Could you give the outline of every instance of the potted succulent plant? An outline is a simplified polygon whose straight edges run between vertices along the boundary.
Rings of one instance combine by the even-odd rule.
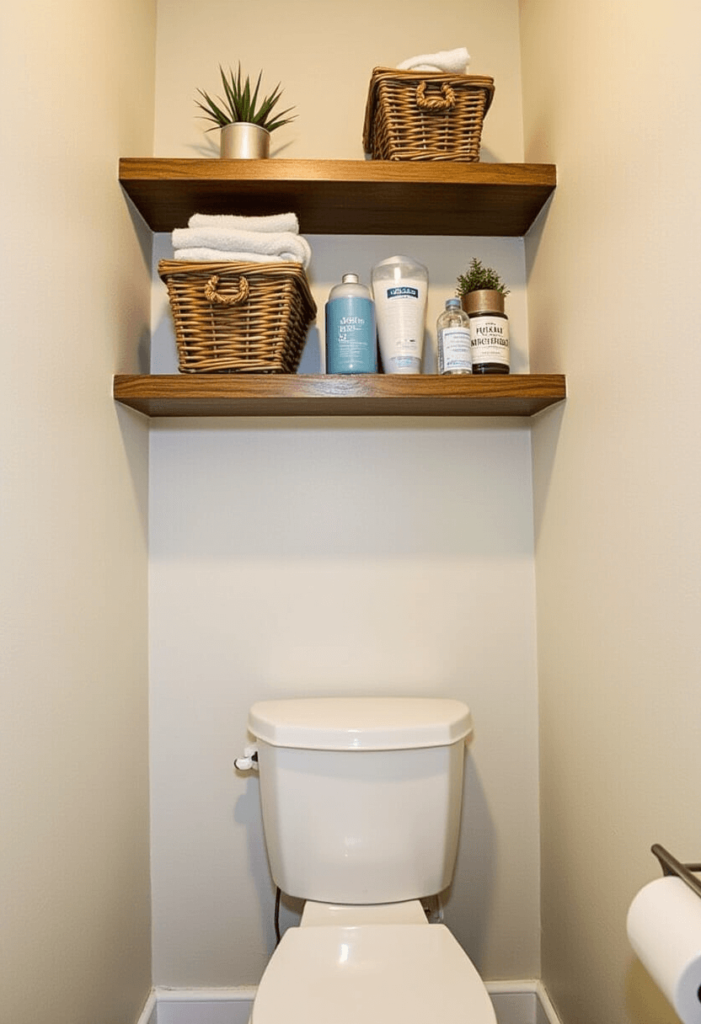
[[[217,97],[216,102],[205,90],[197,89],[205,102],[196,101],[206,119],[214,122],[208,130],[221,129],[221,157],[226,158],[265,158],[269,156],[270,136],[272,131],[291,121],[294,117],[285,117],[293,108],[288,108],[280,113],[274,111],[282,94],[279,82],[272,92],[259,99],[262,71],[258,75],[256,86],[252,88],[249,76],[242,78],[240,61],[236,74],[230,69],[228,74],[219,66],[225,98]]]
[[[490,374],[509,373],[510,368],[508,319],[504,311],[504,298],[510,292],[503,283],[499,274],[491,268],[483,266],[480,260],[473,258],[466,273],[458,276],[457,294],[460,298],[462,307],[470,319],[470,326],[473,373]]]
[[[461,300],[463,308],[468,314],[488,304],[490,309],[497,309],[504,312],[504,297],[510,292],[503,283],[499,274],[491,268],[484,267],[479,259],[473,258],[466,274],[459,275],[457,293]],[[474,293],[493,292],[497,295],[483,296]]]

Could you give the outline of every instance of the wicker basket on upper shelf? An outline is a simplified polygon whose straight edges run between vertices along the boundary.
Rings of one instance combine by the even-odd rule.
[[[492,101],[494,90],[493,78],[437,72],[400,71],[396,69],[377,67],[372,73],[365,113],[363,140],[365,152],[381,160],[478,162],[479,158],[483,119]]]
[[[316,316],[316,309],[302,265],[290,262],[269,263],[230,262],[208,263],[161,260],[158,267],[160,277],[166,283],[175,327],[180,372],[227,373],[239,372],[262,373],[295,373],[299,364],[309,328]]]

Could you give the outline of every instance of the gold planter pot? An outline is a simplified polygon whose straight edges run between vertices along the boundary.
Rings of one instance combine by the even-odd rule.
[[[236,122],[224,126],[221,130],[220,157],[226,159],[265,159],[269,157],[270,145],[270,132],[266,129],[254,124],[245,122]]]
[[[483,289],[467,293],[461,297],[462,308],[468,315],[482,313],[504,313],[504,297],[499,291],[488,289]]]

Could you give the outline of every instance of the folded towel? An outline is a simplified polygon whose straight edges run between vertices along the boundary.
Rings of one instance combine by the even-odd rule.
[[[264,232],[230,229],[223,227],[177,228],[172,233],[172,243],[175,250],[203,248],[224,252],[246,253],[269,256],[279,259],[300,262],[307,268],[311,258],[310,245],[304,237],[290,232]]]
[[[462,47],[449,51],[441,51],[434,54],[423,54],[408,59],[397,65],[398,70],[440,72],[456,74],[464,74],[469,66],[470,56],[466,48]]]
[[[173,255],[176,261],[197,262],[242,262],[257,263],[302,262],[305,270],[309,264],[285,254],[275,256],[249,252],[241,252],[225,251],[203,247],[177,249]]]
[[[188,221],[189,227],[224,227],[229,229],[270,232],[291,232],[295,234],[299,233],[299,225],[297,215],[292,212],[268,216],[214,215],[193,214]]]

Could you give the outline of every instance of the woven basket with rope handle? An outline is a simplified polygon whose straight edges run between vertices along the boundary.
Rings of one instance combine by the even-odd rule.
[[[387,68],[375,68],[372,74],[365,114],[363,137],[364,149],[376,159],[390,160],[479,162],[483,119],[492,101],[494,90],[493,79],[479,76],[446,74],[437,72],[405,72]]]
[[[166,284],[174,322],[180,372],[207,372],[295,373],[299,364],[309,328],[316,315],[316,309],[302,265],[286,262],[265,264],[232,262],[202,263],[161,260],[158,267],[159,275]]]

